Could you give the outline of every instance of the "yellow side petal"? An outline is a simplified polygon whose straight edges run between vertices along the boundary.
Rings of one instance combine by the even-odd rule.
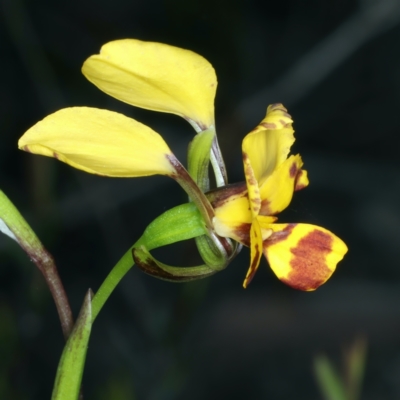
[[[254,219],[251,226],[250,235],[250,253],[251,251],[250,257],[251,259],[250,266],[246,275],[245,279],[243,283],[243,287],[246,288],[253,278],[259,266],[259,265],[263,250],[263,245],[262,234],[261,230],[260,225],[257,219]]]
[[[109,42],[102,47],[100,54],[92,56],[85,61],[82,71],[86,78],[104,92],[122,101],[135,106],[151,110],[177,114],[190,121],[195,121],[203,130],[214,125],[214,101],[217,85],[217,81],[214,69],[208,61],[194,52],[165,44],[128,39]]]
[[[117,177],[136,177],[158,174],[169,175],[176,171],[168,159],[173,155],[161,136],[146,126],[121,114],[105,110],[83,107],[74,107],[60,110],[48,116],[28,130],[20,139],[18,143],[19,148],[29,152],[56,158],[76,168],[95,174]]]
[[[263,251],[268,261],[271,268],[280,280],[292,287],[296,289],[308,291],[314,290],[327,281],[335,270],[337,264],[344,256],[348,249],[344,242],[328,230],[317,226],[306,224],[272,224],[270,227],[274,232],[268,239],[263,242]]]
[[[247,246],[250,246],[250,229],[252,220],[252,216],[247,195],[247,191],[244,186],[242,190],[236,193],[233,193],[226,197],[220,197],[215,201],[211,201],[215,214],[213,221],[215,231],[219,236],[231,238]]]
[[[295,191],[297,191],[301,190],[309,185],[309,181],[307,171],[303,170],[300,170],[296,178],[295,187]]]
[[[251,132],[244,138],[242,146],[243,153],[246,153],[249,158],[256,177],[260,185],[275,169],[285,161],[290,150],[291,145],[294,143],[294,131],[291,124],[292,120],[284,107],[280,104],[275,104],[268,107],[266,116],[262,122]]]
[[[265,215],[275,215],[285,209],[291,202],[295,188],[298,176],[301,175],[306,177],[305,171],[300,170],[303,164],[300,155],[292,155],[281,164],[264,182],[260,188],[260,195],[262,200],[260,214]],[[304,178],[301,184],[305,184]]]
[[[263,240],[267,239],[273,232],[273,231],[270,226],[272,224],[277,220],[277,217],[273,216],[266,216],[260,215],[256,218],[258,219],[263,235],[262,233]]]

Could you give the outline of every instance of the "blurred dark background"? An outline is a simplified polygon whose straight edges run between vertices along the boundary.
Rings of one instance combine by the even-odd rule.
[[[191,127],[177,117],[133,108],[110,98],[88,82],[79,71],[83,61],[111,39],[130,38],[163,42],[196,51],[214,64],[219,82],[216,103],[217,129],[231,182],[242,181],[241,138],[263,118],[267,104],[282,101],[294,118],[297,140],[294,151],[302,154],[312,185],[298,194],[279,220],[286,222],[307,222],[327,227],[347,242],[350,251],[329,282],[312,294],[291,290],[276,279],[264,260],[248,290],[241,287],[248,265],[249,253],[246,248],[226,270],[206,280],[187,284],[174,284],[156,280],[133,268],[121,282],[94,325],[83,382],[86,399],[321,399],[313,373],[313,358],[325,352],[339,368],[343,350],[359,336],[368,340],[368,355],[362,399],[400,399],[400,162],[398,154],[400,141],[400,2],[396,0],[313,0],[303,1],[217,0],[96,0],[0,0],[1,87],[0,92],[0,186],[28,220],[55,259],[76,316],[88,287],[96,291],[110,269],[154,218],[170,207],[186,202],[185,195],[174,181],[161,177],[119,180],[88,175],[49,158],[34,156],[17,150],[16,141],[28,128],[48,114],[66,106],[86,105],[118,111],[144,122],[163,135],[174,152],[185,162],[186,147],[193,134]],[[5,236],[0,237],[0,399],[47,399],[50,395],[63,340],[54,304],[39,272],[15,243]],[[162,253],[163,261],[176,265],[194,264],[193,244],[182,244]]]

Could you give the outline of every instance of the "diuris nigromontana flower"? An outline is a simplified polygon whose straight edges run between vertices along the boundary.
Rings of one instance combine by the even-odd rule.
[[[189,173],[178,161],[160,135],[147,126],[116,112],[88,107],[77,107],[62,109],[48,116],[28,130],[19,141],[19,148],[34,153],[56,158],[76,168],[95,174],[114,177],[135,177],[160,174],[172,177],[185,189],[200,212],[210,238],[220,247],[229,248],[229,238],[250,248],[250,266],[243,284],[245,288],[253,277],[264,254],[277,277],[288,285],[301,290],[314,290],[329,278],[347,251],[345,243],[328,230],[317,226],[299,223],[285,224],[276,223],[278,214],[289,205],[294,192],[307,186],[309,182],[300,155],[288,155],[294,139],[291,117],[282,104],[269,105],[265,119],[243,139],[242,147],[245,183],[228,184],[224,164],[215,133],[214,104],[217,82],[215,71],[209,62],[194,52],[159,43],[127,39],[110,42],[103,46],[100,53],[89,57],[84,63],[82,71],[89,81],[108,94],[128,104],[146,109],[176,114],[186,119],[197,133],[189,149]],[[210,190],[208,178],[208,164],[210,160],[218,188]],[[192,145],[201,136],[206,147]],[[233,248],[227,254],[227,260],[235,252]]]

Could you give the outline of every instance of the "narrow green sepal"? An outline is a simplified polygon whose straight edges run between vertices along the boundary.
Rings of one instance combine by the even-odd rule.
[[[179,267],[169,266],[156,260],[144,246],[140,246],[140,247],[132,249],[132,254],[136,265],[144,272],[160,279],[175,282],[186,282],[201,279],[210,276],[217,272],[217,271],[205,265],[190,267]]]
[[[143,245],[149,250],[153,249],[177,242],[194,238],[206,234],[207,230],[205,223],[195,204],[191,203],[187,203],[173,208],[165,212],[154,220],[148,225],[140,239],[136,242],[135,247]]]
[[[228,264],[237,253],[237,242],[234,242],[227,238],[217,237],[219,236],[213,235],[212,237],[204,235],[195,238],[197,248],[203,261],[211,268],[217,271],[225,269]]]
[[[216,136],[215,131],[210,129],[198,133],[189,144],[188,151],[188,172],[203,192],[208,191],[210,187],[209,182],[209,167],[211,147]]]
[[[80,313],[70,336],[64,348],[58,367],[51,400],[76,400],[78,399],[87,350],[92,324],[92,310],[91,305],[92,291],[89,289],[85,297]]]

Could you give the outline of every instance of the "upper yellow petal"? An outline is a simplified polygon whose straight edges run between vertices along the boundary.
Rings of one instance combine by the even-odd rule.
[[[292,120],[286,109],[280,104],[273,104],[268,107],[266,116],[258,126],[244,138],[242,146],[242,151],[249,157],[255,176],[258,181],[259,185],[280,165],[285,161],[289,153],[291,145],[294,143],[294,131],[292,127]]]
[[[263,251],[268,261],[271,268],[280,280],[292,287],[301,290],[310,291],[314,290],[327,281],[335,270],[337,263],[343,258],[347,251],[347,247],[343,241],[328,230],[317,226],[306,224],[271,224],[270,227],[274,232],[268,239],[263,242]]]
[[[179,115],[193,123],[193,120],[202,130],[214,125],[214,101],[217,85],[217,81],[214,69],[208,61],[194,52],[165,44],[131,39],[126,39],[109,42],[102,47],[100,53],[89,57],[85,62],[82,68],[83,73],[89,81],[108,94],[122,101],[135,106],[156,111],[171,113]]]
[[[305,178],[308,176],[301,168],[303,164],[300,155],[292,155],[287,159],[278,167],[273,172],[264,182],[260,188],[261,204],[260,214],[265,215],[276,215],[287,207],[291,202],[296,185],[298,176],[302,175],[302,184],[306,184]]]
[[[174,156],[160,135],[148,127],[136,121],[118,113],[100,109],[84,107],[75,107],[60,110],[48,116],[28,130],[20,139],[18,143],[19,148],[29,152],[56,158],[76,168],[95,174],[117,177],[137,177],[157,174],[170,175],[176,172],[169,159]]]

